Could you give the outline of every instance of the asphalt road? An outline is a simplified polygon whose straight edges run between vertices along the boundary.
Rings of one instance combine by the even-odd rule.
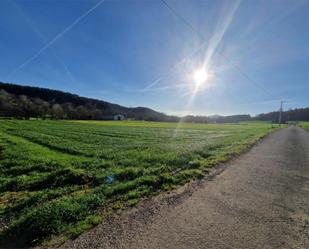
[[[245,154],[225,165],[223,170],[209,178],[193,185],[180,188],[177,193],[167,195],[145,203],[137,208],[112,218],[105,223],[82,235],[77,240],[66,243],[63,248],[113,248],[136,249],[143,248],[152,249],[167,248],[171,249],[224,248],[264,248],[309,248],[309,133],[297,127],[291,127],[279,131],[267,137]]]

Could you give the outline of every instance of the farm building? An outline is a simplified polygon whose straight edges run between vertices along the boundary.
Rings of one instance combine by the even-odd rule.
[[[116,115],[114,115],[114,120],[124,120],[125,119],[124,115],[118,114]]]
[[[103,116],[103,118],[101,119],[106,120],[115,120],[119,121],[120,120],[124,120],[125,118],[125,116],[121,114],[115,114],[117,115],[113,115]]]

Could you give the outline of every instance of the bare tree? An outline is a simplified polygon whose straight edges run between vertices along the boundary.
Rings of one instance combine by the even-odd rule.
[[[53,104],[51,110],[53,117],[57,118],[58,119],[62,119],[63,117],[63,110],[61,106],[62,105],[57,104]]]

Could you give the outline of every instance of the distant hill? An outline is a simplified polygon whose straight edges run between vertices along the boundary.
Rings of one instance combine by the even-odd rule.
[[[309,121],[309,108],[298,108],[294,109],[291,109],[283,112],[282,115],[282,122],[293,121]],[[279,111],[275,111],[277,112],[272,112],[260,114],[253,118],[253,119],[258,120],[269,121],[278,122],[279,118]]]
[[[66,92],[44,88],[5,83],[0,83],[0,116],[22,118],[38,117],[43,118],[72,119],[87,119],[99,120],[109,118],[115,115],[119,114],[123,115],[127,118],[139,120],[154,121],[179,121],[179,117],[167,115],[145,107],[138,107],[130,108],[100,100],[78,96],[78,95]],[[248,114],[242,115],[220,116],[221,115],[201,116],[197,116],[189,115],[182,118],[182,122],[209,123],[231,123],[252,120],[260,120],[278,122],[280,112],[276,112],[265,113],[252,117]],[[283,122],[290,121],[309,121],[309,108],[302,108],[298,109],[294,109],[283,112],[282,119]]]
[[[22,118],[39,117],[47,117],[73,119],[103,119],[117,114],[121,114],[128,118],[140,120],[161,121],[175,121],[178,117],[169,116],[145,107],[140,107],[130,108],[115,104],[100,100],[78,96],[78,95],[51,89],[5,83],[0,83],[0,116],[18,117]]]
[[[204,116],[195,116],[189,115],[182,118],[182,121],[185,122],[205,123],[234,123],[251,120],[251,116],[247,114],[243,114],[245,115],[238,115],[222,116],[218,115]]]

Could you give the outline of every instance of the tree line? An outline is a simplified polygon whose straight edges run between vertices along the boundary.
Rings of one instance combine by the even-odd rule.
[[[130,119],[153,121],[176,121],[180,118],[174,116],[170,116],[163,113],[157,112],[149,108],[139,107],[130,108],[115,104],[100,100],[78,96],[78,95],[50,89],[12,84],[0,82],[0,116],[9,117],[22,118],[26,119],[33,118],[41,118],[70,119],[85,119],[100,120],[105,119],[117,114],[121,114]]]
[[[37,97],[31,98],[25,95],[16,95],[9,93],[2,89],[0,91],[0,116],[9,117],[23,118],[28,119],[32,117],[39,118],[72,119],[101,119],[103,115],[103,111],[92,106],[75,105],[69,102],[58,104],[54,100],[49,102],[41,99]]]
[[[294,108],[296,109],[292,109],[282,112],[282,122],[295,121],[309,121],[309,108]],[[260,114],[258,115],[254,118],[253,119],[265,121],[272,121],[277,123],[279,119],[279,115],[280,115],[279,111],[277,111],[273,112]]]
[[[101,120],[116,114],[121,114],[130,119],[152,121],[178,122],[180,120],[183,122],[208,123],[230,123],[253,120],[257,120],[278,122],[279,118],[279,111],[260,114],[254,117],[247,114],[243,115],[219,116],[220,115],[206,116],[197,116],[189,115],[181,118],[176,116],[167,115],[145,107],[138,107],[130,108],[100,100],[82,97],[77,95],[56,90],[5,83],[0,83],[0,116],[5,117],[25,118],[24,119],[34,118],[75,119],[84,119]],[[297,108],[283,112],[282,119],[283,122],[292,121],[309,121],[309,108]]]
[[[47,101],[37,97],[30,97],[24,94],[18,95],[10,93],[0,88],[0,116],[5,117],[11,117],[27,119],[33,118],[67,119],[94,120],[101,120],[113,114],[123,114],[128,118],[139,120],[174,122],[178,122],[181,118],[182,122],[205,123],[230,123],[250,120],[250,115],[215,116],[195,116],[189,115],[182,118],[166,115],[162,113],[156,112],[148,108],[141,107],[133,108],[126,108],[126,113],[122,110],[111,110],[105,107],[100,107],[92,103],[73,103],[69,102],[59,103],[54,98]]]

